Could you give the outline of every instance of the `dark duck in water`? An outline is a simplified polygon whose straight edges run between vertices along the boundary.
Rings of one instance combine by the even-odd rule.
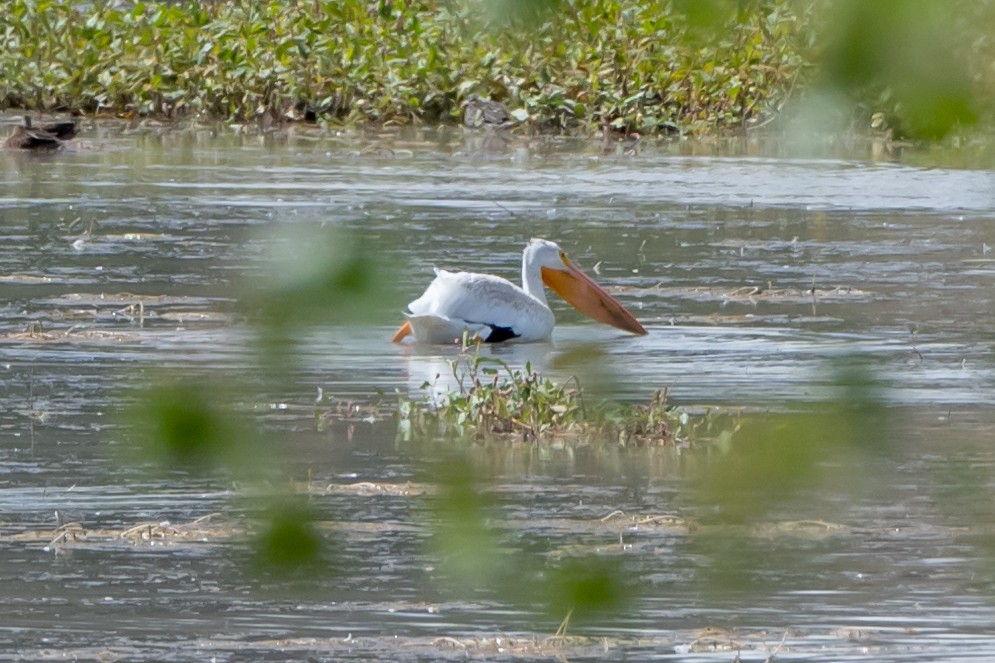
[[[31,150],[44,150],[58,149],[67,141],[75,137],[77,126],[75,121],[62,121],[43,125],[38,127],[33,127],[30,116],[25,116],[23,125],[17,126],[5,142],[5,146],[10,149]]]

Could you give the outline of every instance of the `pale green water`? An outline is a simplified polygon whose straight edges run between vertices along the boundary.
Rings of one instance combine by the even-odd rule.
[[[854,481],[811,486],[763,521],[816,519],[841,526],[828,537],[788,534],[748,538],[749,582],[741,590],[715,593],[706,581],[712,561],[687,530],[620,527],[600,520],[614,511],[707,520],[710,508],[692,495],[694,454],[472,452],[511,548],[539,560],[587,545],[618,561],[636,596],[612,614],[573,625],[570,633],[591,637],[564,651],[571,660],[733,660],[763,660],[785,640],[777,660],[984,660],[995,654],[992,561],[995,371],[992,348],[995,305],[995,173],[839,158],[697,157],[662,148],[631,156],[602,155],[597,149],[517,144],[487,153],[460,132],[384,141],[395,153],[362,154],[362,138],[214,138],[207,133],[134,135],[90,127],[79,150],[47,156],[0,154],[0,598],[0,658],[42,659],[70,655],[232,660],[304,658],[463,659],[465,652],[434,640],[440,637],[487,638],[474,653],[500,658],[495,638],[545,639],[561,619],[494,593],[454,594],[442,581],[447,563],[425,549],[427,513],[421,497],[333,493],[310,500],[320,518],[341,521],[342,573],[283,590],[245,575],[233,544],[152,548],[124,543],[69,547],[56,556],[43,542],[10,538],[20,532],[55,529],[56,512],[89,528],[123,528],[144,520],[186,522],[217,510],[237,518],[242,506],[229,480],[133,466],[121,457],[132,433],[115,418],[144,378],[163,368],[228,379],[268,409],[260,415],[290,478],[328,483],[425,481],[419,449],[396,441],[391,420],[314,431],[313,404],[318,388],[343,400],[374,403],[377,389],[419,394],[421,383],[446,375],[453,350],[394,346],[387,341],[404,306],[430,281],[432,265],[492,272],[516,279],[522,246],[531,235],[554,239],[623,299],[651,333],[635,339],[586,321],[561,304],[553,344],[487,349],[515,367],[529,361],[552,376],[580,373],[609,395],[635,401],[668,384],[675,402],[691,407],[801,409],[835,395],[830,368],[850,354],[871,359],[893,424],[884,452],[869,455]],[[394,276],[356,324],[297,325],[294,357],[280,383],[263,378],[253,351],[253,313],[241,304],[259,284],[277,280],[312,257],[294,240],[315,233],[357,238]],[[131,294],[148,296],[140,313]],[[35,337],[16,336],[34,322]],[[546,655],[520,647],[521,658]]]

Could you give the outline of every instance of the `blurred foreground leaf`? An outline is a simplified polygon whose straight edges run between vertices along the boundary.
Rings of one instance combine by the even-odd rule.
[[[872,479],[862,473],[867,457],[885,452],[889,438],[888,416],[873,376],[873,364],[842,358],[835,369],[837,398],[808,412],[767,414],[744,417],[735,433],[724,435],[693,482],[696,505],[702,513],[703,530],[691,537],[691,548],[699,557],[702,577],[707,588],[721,593],[761,586],[765,570],[779,564],[793,566],[792,557],[807,554],[798,545],[778,545],[779,539],[794,536],[788,528],[772,538],[757,535],[772,523],[818,518],[828,507],[811,502],[814,495],[825,492],[815,489],[833,484],[832,494],[857,493]]]
[[[551,367],[574,377],[575,382],[585,386],[585,391],[596,397],[607,398],[618,393],[618,383],[617,372],[612,364],[610,355],[605,351],[604,347],[593,343],[579,343],[563,347],[562,351],[554,356]]]
[[[383,306],[392,293],[390,286],[395,268],[360,236],[335,229],[309,228],[288,230],[284,227],[268,239],[271,250],[271,268],[265,277],[252,284],[244,299],[247,306],[261,314],[260,323],[271,328],[285,328],[318,323],[328,323],[341,325],[382,320],[390,306]]]
[[[632,587],[624,581],[624,572],[619,559],[591,556],[554,561],[505,542],[503,531],[489,523],[498,516],[492,499],[475,478],[472,464],[461,458],[453,457],[434,467],[441,492],[430,501],[431,552],[439,559],[442,575],[452,589],[462,596],[482,594],[496,596],[531,611],[543,605],[550,616],[559,619],[572,612],[578,620],[595,618],[604,611],[617,608],[633,595]]]
[[[325,540],[314,526],[314,515],[303,505],[292,501],[273,505],[265,514],[259,535],[253,542],[253,566],[257,572],[271,574],[325,573],[331,568],[332,557]]]
[[[818,473],[821,461],[832,458],[845,451],[846,445],[835,430],[837,425],[832,415],[820,414],[791,414],[766,417],[744,418],[738,431],[720,448],[719,455],[710,465],[703,480],[703,502],[714,506],[717,519],[726,522],[741,523],[764,517],[772,509],[818,481]]]
[[[290,374],[300,358],[297,344],[318,325],[338,327],[396,319],[400,304],[392,287],[396,267],[359,235],[350,234],[340,230],[310,227],[288,229],[282,226],[267,240],[271,253],[270,268],[265,275],[249,285],[241,301],[247,313],[255,318],[258,344],[257,355],[267,379],[276,385]]]
[[[878,452],[887,439],[887,415],[871,372],[872,366],[853,360],[840,359],[835,370],[838,399],[805,412],[744,416],[735,432],[723,436],[698,483],[701,502],[713,509],[717,520],[730,523],[748,523],[768,516],[770,512],[804,495],[806,490],[825,481],[848,482],[860,475],[855,473],[866,454]]]
[[[758,4],[752,0],[673,0],[674,9],[685,16],[690,27],[706,34],[710,33],[714,36],[728,21],[736,17],[738,12],[744,12]]]
[[[163,381],[148,388],[127,414],[135,434],[136,449],[142,456],[156,461],[168,468],[208,471],[223,469],[254,475],[258,469],[267,466],[255,433],[235,415],[233,401],[225,395],[227,390],[206,380],[180,379],[172,381]]]
[[[548,570],[545,583],[541,585],[550,616],[561,616],[571,611],[574,618],[582,621],[595,619],[604,612],[620,609],[632,599],[634,592],[631,583],[625,583],[626,573],[621,559],[614,557],[585,557],[565,560]]]
[[[903,126],[899,131],[915,138],[941,139],[958,126],[967,127],[977,123],[981,89],[972,79],[972,54],[964,39],[973,32],[984,33],[983,27],[961,21],[962,16],[991,17],[979,3],[967,4],[953,0],[843,0],[829,4],[824,21],[827,29],[826,46],[820,61],[823,74],[829,86],[860,99],[870,98],[876,106],[870,110],[890,112]]]
[[[429,544],[443,566],[443,575],[452,586],[461,592],[492,591],[498,588],[508,569],[508,555],[501,553],[499,531],[489,525],[491,501],[477,484],[472,467],[466,460],[455,457],[433,466],[441,492],[430,501],[432,535]]]

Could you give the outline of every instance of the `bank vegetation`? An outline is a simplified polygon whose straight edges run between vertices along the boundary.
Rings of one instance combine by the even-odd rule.
[[[314,0],[180,0],[172,2],[113,0],[73,3],[62,0],[7,0],[0,16],[0,109],[258,123],[265,127],[291,120],[339,125],[400,125],[462,121],[468,101],[478,98],[503,104],[510,122],[535,130],[690,135],[766,127],[804,90],[825,84],[842,93],[843,119],[937,137],[980,118],[978,90],[992,90],[992,3],[987,0],[844,2],[817,0]]]

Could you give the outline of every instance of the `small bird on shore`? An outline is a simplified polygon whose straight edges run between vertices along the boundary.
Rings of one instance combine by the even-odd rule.
[[[62,147],[63,143],[75,137],[77,129],[76,121],[62,121],[43,125],[39,127],[33,127],[30,116],[25,116],[23,125],[15,127],[13,131],[4,144],[8,149],[33,150],[53,150]]]
[[[498,102],[482,99],[475,94],[470,94],[463,103],[464,111],[464,125],[470,128],[493,127],[497,128],[510,126],[514,123],[504,105]]]

